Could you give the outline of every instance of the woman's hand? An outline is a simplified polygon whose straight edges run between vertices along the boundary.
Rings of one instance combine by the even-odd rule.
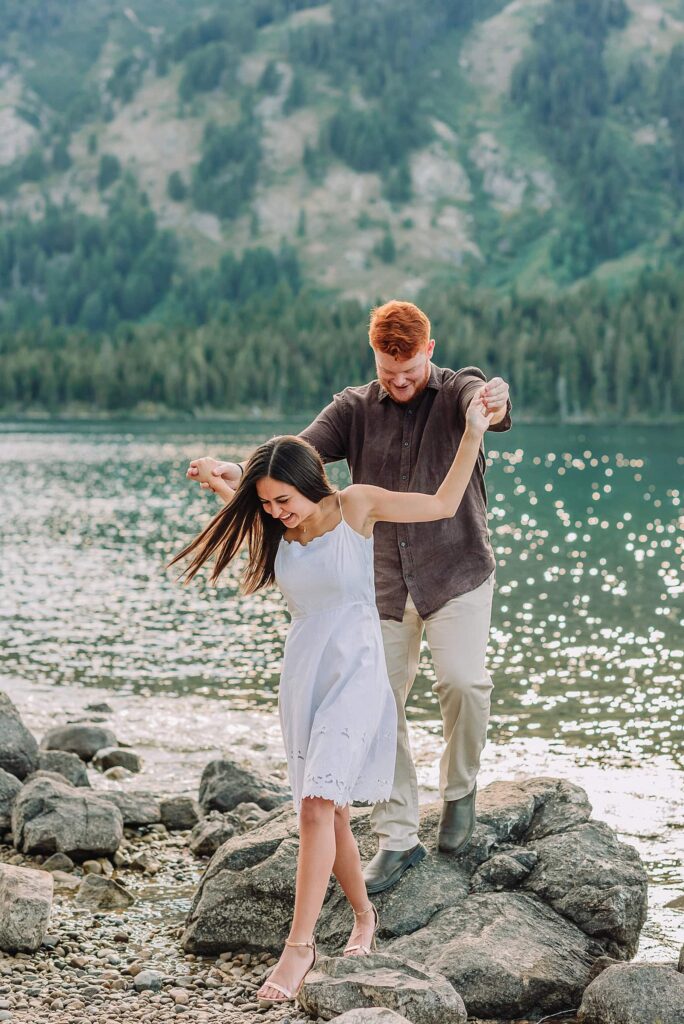
[[[192,477],[196,480],[204,487],[208,487],[213,489],[213,485],[217,483],[218,478],[212,474],[212,470],[219,464],[218,460],[211,457],[203,457],[192,461],[191,465],[196,470]]]
[[[493,416],[493,412],[488,413],[483,397],[476,395],[469,404],[466,416],[466,428],[476,436],[481,438],[488,428],[491,422]]]

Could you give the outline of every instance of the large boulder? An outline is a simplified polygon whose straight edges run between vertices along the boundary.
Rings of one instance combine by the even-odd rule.
[[[289,799],[289,790],[283,785],[247,770],[228,760],[214,760],[205,767],[200,781],[199,796],[200,803],[205,813],[211,810],[217,810],[223,812],[231,811],[241,803],[255,803],[265,810],[272,810]]]
[[[91,761],[95,754],[102,748],[118,746],[116,736],[111,730],[96,723],[86,722],[55,727],[49,730],[41,742],[41,749],[46,750],[58,750],[74,753],[86,762]]]
[[[580,1024],[657,1024],[681,1024],[684,1020],[684,975],[665,965],[642,963],[612,965],[602,972],[585,990],[577,1017]]]
[[[310,1016],[330,1019],[358,1007],[385,1007],[403,1015],[414,1024],[466,1024],[467,1016],[463,1001],[446,978],[420,964],[381,953],[374,953],[369,956],[353,957],[323,958],[307,976],[300,997],[300,1004]]]
[[[17,778],[23,779],[38,767],[38,746],[36,740],[23,723],[16,707],[5,693],[0,692],[0,767]]]
[[[21,788],[21,784],[16,776],[0,768],[0,835],[10,829],[11,825],[11,811],[13,803],[17,795]]]
[[[76,860],[109,855],[116,851],[123,837],[123,821],[121,813],[113,803],[87,789],[71,787],[67,783],[43,776],[23,786],[14,802],[12,814],[12,833],[15,847],[24,853],[52,854],[61,851]]]
[[[444,975],[462,997],[471,1016],[506,1019],[553,1013],[579,1004],[595,960],[605,955],[621,961],[633,956],[646,912],[647,877],[637,854],[601,823],[589,821],[591,808],[582,788],[550,777],[490,784],[477,795],[477,825],[470,846],[459,858],[430,852],[423,862],[406,873],[398,885],[376,897],[385,952],[426,965]],[[212,856],[188,916],[182,942],[188,952],[216,954],[229,949],[280,952],[291,922],[298,843],[297,819],[289,805],[273,812],[250,832],[231,838]],[[316,931],[324,952],[339,952],[348,938],[353,919],[343,896],[332,883]],[[369,859],[377,850],[367,810],[351,811],[352,827],[364,859]],[[440,804],[423,808],[421,830],[426,839],[436,834]]]
[[[69,752],[58,750],[41,751],[39,753],[38,769],[62,775],[72,786],[81,787],[90,787],[86,766],[79,756]]]
[[[51,873],[28,868],[0,864],[0,949],[6,952],[35,952],[41,945],[48,926],[53,896],[53,879]]]

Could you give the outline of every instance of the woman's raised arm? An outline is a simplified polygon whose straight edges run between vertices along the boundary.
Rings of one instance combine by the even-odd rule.
[[[435,495],[392,491],[369,485],[353,485],[345,491],[346,516],[359,531],[368,534],[374,523],[380,521],[405,523],[433,521],[454,516],[460,504],[471,477],[480,449],[482,438],[491,420],[491,414],[487,414],[482,399],[473,399],[467,411],[466,428],[451,466]]]

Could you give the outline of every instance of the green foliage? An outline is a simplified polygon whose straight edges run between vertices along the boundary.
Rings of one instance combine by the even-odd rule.
[[[389,264],[394,263],[396,259],[396,246],[392,235],[388,228],[385,232],[382,238],[374,247],[374,252],[382,262]]]
[[[188,190],[187,186],[180,172],[176,170],[170,173],[167,180],[167,194],[174,202],[182,202],[187,198]]]
[[[123,182],[110,201],[107,218],[103,221],[80,214],[69,206],[48,206],[42,219],[33,222],[23,217],[0,233],[0,323],[6,328],[25,327],[43,320],[50,324],[82,325],[92,330],[115,326],[121,319],[139,319],[160,302],[168,291],[177,261],[177,245],[172,235],[157,230],[155,217],[145,199]]]
[[[305,105],[307,101],[307,93],[306,82],[304,77],[299,70],[295,69],[292,78],[287,96],[283,105],[283,114],[288,115],[299,109]]]
[[[46,174],[46,164],[42,153],[39,149],[34,149],[23,158],[20,169],[20,176],[22,180],[34,182],[40,181]]]
[[[106,88],[110,95],[125,104],[131,101],[141,84],[143,75],[147,62],[133,55],[126,55],[118,61],[111,76],[107,82]]]
[[[678,190],[678,197],[681,204],[681,187],[684,183],[684,44],[678,43],[672,50],[661,74],[658,84],[658,98],[661,114],[668,120],[672,139],[671,177]]]
[[[227,46],[220,42],[213,42],[191,53],[185,61],[185,69],[179,84],[179,96],[185,103],[198,93],[211,91],[220,85],[231,63],[231,55]]]
[[[252,195],[257,181],[261,152],[256,122],[247,115],[237,125],[219,126],[212,122],[207,124],[203,138],[201,159],[193,170],[192,191],[193,201],[198,208],[212,212],[221,218],[230,219],[238,215]]]
[[[56,171],[61,172],[68,170],[72,163],[68,145],[68,139],[59,139],[54,146],[52,154],[52,166]]]
[[[367,336],[367,309],[354,302],[325,303],[306,293],[297,294],[296,261],[290,249],[276,254],[260,249],[246,252],[241,260],[227,255],[216,272],[183,279],[166,301],[176,313],[173,323],[111,326],[95,334],[35,317],[23,324],[0,325],[0,406],[57,408],[76,401],[103,410],[129,409],[141,402],[156,402],[174,410],[212,408],[224,411],[255,404],[290,413],[320,408],[335,390],[370,379],[374,372]],[[613,295],[593,285],[554,299],[483,295],[463,287],[432,288],[418,300],[431,317],[441,365],[456,367],[473,363],[510,381],[516,411],[550,417],[630,418],[684,415],[684,280],[679,270],[646,271],[630,289]],[[84,245],[84,227],[52,210],[52,227],[44,236],[62,247]],[[82,317],[107,318],[108,298],[93,286]],[[146,303],[145,287],[128,273],[125,303]],[[5,234],[0,237],[0,282],[6,282],[8,258]],[[91,237],[90,261],[97,257],[112,225],[103,225],[100,242]]]
[[[265,66],[258,83],[258,90],[263,93],[272,95],[278,92],[282,78],[282,76],[274,60],[269,60]]]
[[[112,154],[102,154],[99,164],[97,183],[97,187],[101,192],[105,191],[119,178],[121,171],[121,167],[120,162],[116,156]]]
[[[608,120],[611,91],[603,54],[609,29],[623,27],[629,15],[624,0],[554,0],[534,32],[532,49],[515,69],[511,87],[512,100],[525,108],[549,154],[564,171],[571,211],[552,250],[556,263],[564,265],[569,279],[588,273],[598,261],[617,257],[635,245],[653,230],[653,210],[635,209],[634,194],[639,185],[639,167],[628,135],[617,130]],[[633,89],[633,81],[622,79],[621,89]],[[634,66],[631,77],[639,73]]]

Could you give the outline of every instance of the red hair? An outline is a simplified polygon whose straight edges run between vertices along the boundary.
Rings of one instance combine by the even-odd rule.
[[[412,302],[393,300],[371,310],[369,333],[370,345],[374,349],[400,360],[408,360],[427,347],[430,340],[431,325],[428,317]]]

